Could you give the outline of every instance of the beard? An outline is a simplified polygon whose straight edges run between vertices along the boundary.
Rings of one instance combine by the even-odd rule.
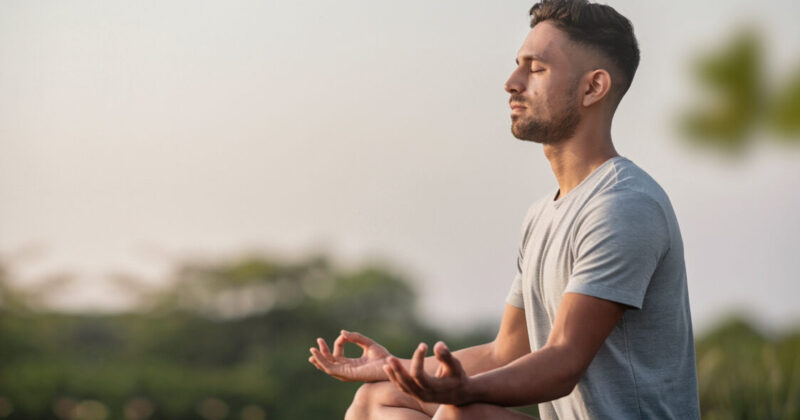
[[[551,118],[547,120],[535,117],[523,115],[513,116],[511,129],[514,136],[519,139],[531,141],[542,144],[555,144],[572,136],[575,132],[580,121],[579,108],[577,99],[569,101],[562,106],[558,111],[553,113]],[[512,96],[511,102],[516,102],[525,103],[521,97],[516,96]]]

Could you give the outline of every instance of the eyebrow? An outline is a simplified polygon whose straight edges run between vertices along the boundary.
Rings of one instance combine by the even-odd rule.
[[[547,60],[542,57],[542,56],[534,54],[530,55],[526,55],[519,58],[515,59],[515,62],[518,66],[520,63],[520,58],[524,61],[534,61],[547,62]]]

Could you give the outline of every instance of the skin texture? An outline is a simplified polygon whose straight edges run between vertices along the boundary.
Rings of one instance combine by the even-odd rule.
[[[559,307],[551,334],[545,346],[533,352],[529,347],[524,311],[511,305],[506,306],[498,335],[493,342],[453,352],[441,341],[433,346],[433,356],[427,356],[428,344],[420,343],[411,360],[399,360],[375,342],[359,334],[344,332],[335,340],[333,353],[321,338],[317,348],[312,348],[309,361],[325,373],[344,381],[364,381],[344,419],[527,419],[531,417],[504,408],[552,400],[570,394],[606,338],[623,316],[626,307],[616,303],[580,294],[566,293]],[[559,185],[559,195],[566,194],[606,160],[617,155],[611,140],[611,121],[620,99],[614,88],[612,73],[617,74],[606,58],[587,48],[576,44],[552,23],[545,21],[532,28],[517,55],[517,66],[504,86],[510,97],[512,132],[518,139],[541,143]],[[341,350],[346,341],[360,345],[364,351],[361,358],[345,359]]]

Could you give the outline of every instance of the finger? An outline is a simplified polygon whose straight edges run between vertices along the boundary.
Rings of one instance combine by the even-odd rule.
[[[334,343],[333,357],[338,358],[343,357],[343,354],[344,350],[343,350],[346,339],[343,334],[340,334],[336,339]]]
[[[329,373],[330,369],[334,366],[332,362],[324,358],[319,350],[315,348],[311,348],[312,355],[326,373]]]
[[[436,374],[435,372],[435,377],[439,378],[443,377],[446,373],[446,369],[444,365],[440,363],[437,367]]]
[[[333,358],[333,355],[332,355],[328,346],[324,339],[318,337],[317,342],[319,346],[319,349],[324,357],[331,359]]]
[[[320,370],[332,377],[339,380],[344,381],[349,381],[349,379],[340,375],[335,368],[336,368],[336,365],[330,362],[325,359],[321,359],[319,351],[315,348],[312,348],[312,354],[316,352],[316,355],[312,355],[309,360],[312,364]]]
[[[420,343],[414,353],[412,357],[410,368],[410,373],[416,383],[423,387],[427,387],[427,380],[426,375],[424,369],[424,360],[427,350],[427,345],[424,343]]]
[[[393,357],[388,360],[389,365],[391,366],[397,380],[411,393],[421,398],[424,393],[423,387],[420,386],[396,358]]]
[[[312,356],[309,357],[309,361],[318,369],[326,373],[330,374],[329,369],[326,368],[320,361],[316,355],[315,357],[312,353]]]
[[[317,362],[315,357],[314,356],[310,356],[308,360],[312,364],[319,370],[324,371],[323,367]]]
[[[441,363],[445,365],[450,372],[460,372],[462,369],[460,362],[455,358],[448,348],[444,342],[440,341],[436,343],[434,349],[434,353],[437,359]]]
[[[351,332],[342,330],[342,335],[344,335],[347,340],[359,346],[364,350],[368,347],[375,344],[373,340],[357,332]]]
[[[390,382],[391,382],[403,392],[407,392],[407,391],[402,384],[398,381],[394,372],[394,371],[390,365],[387,364],[383,366],[383,369],[387,376]]]
[[[397,372],[392,366],[387,364],[388,365],[384,365],[384,370],[387,375],[390,381],[399,389],[403,392],[415,398],[419,398],[413,391],[405,382],[401,380]]]

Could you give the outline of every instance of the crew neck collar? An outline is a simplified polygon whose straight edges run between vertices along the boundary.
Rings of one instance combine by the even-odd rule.
[[[588,175],[575,187],[566,194],[565,195],[561,195],[556,199],[550,199],[549,201],[551,205],[557,208],[564,202],[569,200],[570,197],[574,196],[577,190],[581,189],[583,185],[587,183],[587,181],[594,177],[603,170],[602,169],[610,165],[614,162],[627,159],[621,155],[617,155],[608,159],[595,169]],[[554,198],[558,194],[561,188],[557,187],[550,197]]]

